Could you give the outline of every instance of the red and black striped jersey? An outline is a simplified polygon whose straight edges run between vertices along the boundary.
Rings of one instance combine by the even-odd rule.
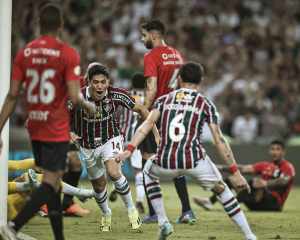
[[[140,118],[139,114],[127,108],[122,108],[120,114],[120,121],[119,119],[121,131],[125,142],[129,142],[132,138],[136,129],[137,129]],[[143,105],[144,103],[145,96],[145,92],[144,90],[136,89],[132,89],[130,92],[131,96],[134,98],[136,103]]]
[[[197,161],[204,159],[205,151],[201,142],[201,136],[204,124],[207,123],[213,123],[218,124],[219,115],[215,106],[213,103],[196,90],[181,88],[159,98],[154,102],[153,109],[159,110],[161,114],[158,123],[160,126],[159,133],[160,131],[161,141],[158,147],[156,159],[158,165],[164,168],[171,169],[188,169],[196,167]]]
[[[135,105],[135,100],[131,96],[126,89],[109,87],[106,95],[103,100],[97,101],[93,100],[89,93],[89,87],[87,87],[82,89],[82,93],[85,99],[89,101],[94,102],[96,106],[96,113],[92,115],[85,112],[85,110],[80,107],[75,107],[72,112],[72,130],[81,138],[79,142],[82,147],[87,148],[95,148],[106,143],[110,139],[117,136],[121,135],[118,119],[117,113],[117,109],[121,106],[129,109],[133,109]]]

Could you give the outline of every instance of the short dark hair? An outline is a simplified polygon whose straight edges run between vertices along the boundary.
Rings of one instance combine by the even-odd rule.
[[[146,22],[141,25],[141,28],[144,29],[149,32],[150,31],[154,30],[159,32],[160,34],[164,35],[165,33],[165,27],[163,23],[159,20],[153,19],[155,20],[151,20]]]
[[[131,80],[132,84],[132,88],[139,89],[144,89],[145,87],[146,82],[146,78],[145,78],[143,73],[139,72],[138,72],[133,75]]]
[[[100,63],[92,63],[94,64],[90,64],[87,70],[87,79],[90,81],[93,77],[93,76],[101,74],[108,78],[109,78],[109,72],[108,68]]]
[[[52,3],[48,3],[44,5],[43,5],[39,11],[39,21],[40,29],[41,33],[54,32],[58,30],[59,28],[63,26],[63,19],[62,12],[60,8],[57,4]]]
[[[283,141],[276,139],[274,140],[269,144],[272,145],[278,145],[282,147],[282,149],[285,149],[285,143]]]
[[[181,78],[183,82],[187,82],[197,84],[201,83],[203,77],[204,71],[204,69],[202,65],[198,63],[194,62],[189,62],[183,65],[182,66],[179,71],[179,75]]]

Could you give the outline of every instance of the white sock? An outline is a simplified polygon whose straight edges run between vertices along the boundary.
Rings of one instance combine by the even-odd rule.
[[[135,208],[132,198],[132,197],[129,185],[127,180],[123,174],[118,180],[114,181],[115,190],[119,193],[125,205],[128,210],[129,211]]]
[[[136,201],[138,202],[142,202],[144,201],[145,193],[143,182],[143,174],[142,172],[138,172],[135,177],[136,194]]]
[[[62,182],[62,192],[65,194],[73,196],[82,197],[93,197],[94,195],[94,194],[93,190],[89,189],[83,189],[72,186],[64,182]]]
[[[229,216],[236,224],[241,230],[243,232],[245,236],[249,236],[253,235],[253,234],[248,223],[246,218],[242,210],[241,209],[239,204],[237,200],[234,196],[230,189],[226,185],[225,189],[218,197],[219,200],[223,206],[226,212]]]
[[[15,182],[16,184],[16,191],[19,192],[25,192],[31,190],[31,186],[30,186],[29,182]]]
[[[105,188],[102,192],[98,193],[94,192],[94,197],[99,207],[104,215],[111,215],[111,210],[108,205],[107,196],[107,189],[105,186]]]
[[[153,207],[158,218],[158,222],[160,226],[164,223],[169,221],[165,211],[164,205],[162,197],[160,185],[158,180],[155,180],[150,176],[146,173],[144,174],[145,180],[146,189],[149,198]]]

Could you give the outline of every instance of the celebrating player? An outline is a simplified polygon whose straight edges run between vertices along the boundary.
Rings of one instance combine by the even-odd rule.
[[[144,168],[146,188],[158,218],[160,229],[160,239],[165,239],[173,232],[173,228],[166,215],[162,199],[161,189],[159,183],[159,176],[166,176],[172,178],[182,175],[187,175],[195,178],[204,189],[209,189],[217,193],[219,199],[227,213],[243,232],[247,240],[252,240],[256,239],[249,226],[245,216],[232,192],[223,181],[221,175],[216,167],[205,152],[201,142],[201,135],[205,122],[209,125],[217,150],[224,161],[229,167],[231,174],[231,181],[237,190],[250,189],[247,183],[238,170],[232,151],[223,136],[218,123],[218,113],[213,103],[199,93],[199,87],[203,74],[203,69],[201,65],[196,63],[191,62],[183,65],[179,72],[179,89],[157,99],[152,110],[144,123],[139,127],[127,149],[116,157],[116,161],[121,161],[130,156],[135,148],[140,144],[156,122],[160,124],[160,131],[161,141],[158,147],[157,154],[151,159],[147,160]]]
[[[67,99],[68,95],[73,103],[81,106],[91,113],[95,111],[95,106],[82,98],[79,85],[80,67],[80,59],[78,53],[66,43],[62,42],[59,38],[60,33],[62,30],[63,22],[61,10],[55,5],[51,4],[47,4],[39,11],[39,22],[40,30],[42,35],[25,46],[25,48],[19,51],[16,57],[13,68],[11,86],[4,103],[0,116],[0,134],[2,131],[3,127],[7,120],[14,111],[19,93],[23,84],[25,85],[25,91],[28,110],[28,122],[27,126],[31,140],[36,165],[40,167],[44,170],[43,180],[41,186],[32,194],[31,198],[20,213],[2,229],[2,237],[5,240],[16,240],[16,234],[39,209],[42,205],[46,203],[49,209],[49,216],[54,235],[56,240],[64,240],[61,209],[60,190],[60,182],[66,166],[66,162],[69,140],[69,113],[67,107]]]
[[[103,214],[100,227],[101,231],[111,231],[111,211],[108,206],[107,195],[107,184],[105,174],[105,169],[112,180],[116,190],[121,196],[128,211],[128,215],[131,226],[134,230],[140,228],[141,224],[138,214],[133,202],[129,185],[125,177],[121,171],[120,164],[116,163],[113,158],[115,154],[121,151],[123,147],[123,140],[119,129],[119,125],[116,118],[117,109],[120,105],[139,113],[144,120],[150,112],[142,105],[135,103],[134,99],[124,89],[114,88],[110,87],[109,71],[106,67],[98,63],[91,63],[87,69],[87,73],[89,85],[81,91],[88,101],[95,102],[96,106],[96,113],[91,115],[87,113],[80,107],[75,108],[73,119],[75,123],[75,130],[76,138],[79,144],[83,163],[87,169],[88,175],[95,191],[95,199]]]
[[[259,211],[281,211],[292,187],[293,182],[295,175],[295,170],[292,164],[284,158],[285,152],[285,146],[283,142],[278,140],[271,141],[269,152],[271,157],[271,161],[264,161],[253,164],[245,165],[238,165],[239,169],[242,173],[256,175],[248,182],[251,188],[251,193],[244,191],[239,192],[236,197],[240,202],[245,204],[250,210]],[[214,193],[209,199],[200,197],[194,198],[195,203],[209,211],[218,198]],[[228,171],[227,166],[222,166],[222,171]],[[229,181],[228,186],[231,186]]]
[[[164,40],[165,26],[158,20],[152,20],[141,25],[142,41],[147,49],[151,49],[144,57],[144,75],[147,79],[145,105],[149,110],[156,99],[161,96],[177,88],[177,75],[180,67],[183,63],[183,59],[179,51],[170,46],[166,45]],[[179,176],[174,179],[176,190],[181,202],[182,208],[182,215],[177,219],[177,223],[194,223],[196,219],[191,209],[186,185],[185,176]],[[157,146],[156,145],[152,134],[149,134],[143,143],[141,147],[143,154],[143,158],[146,160],[156,153]],[[156,219],[150,202],[149,205],[149,217],[144,218],[144,222],[150,222]]]

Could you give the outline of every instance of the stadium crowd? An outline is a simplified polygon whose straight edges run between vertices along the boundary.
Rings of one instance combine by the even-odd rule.
[[[143,56],[146,50],[140,40],[139,25],[145,19],[152,17],[158,18],[168,26],[167,43],[179,49],[187,60],[194,60],[202,63],[205,67],[207,74],[204,83],[206,94],[217,104],[221,114],[223,132],[241,142],[265,141],[276,137],[287,138],[300,133],[300,83],[298,76],[300,69],[300,2],[296,0],[241,0],[220,1],[204,0],[179,1],[167,0],[132,0],[128,1],[92,0],[81,0],[77,1],[65,0],[61,2],[65,15],[65,30],[63,38],[77,48],[80,53],[84,70],[89,62],[96,61],[103,62],[112,69],[112,77],[116,86],[129,87],[129,80],[133,73],[143,69]],[[14,28],[12,47],[13,54],[27,42],[34,38],[34,33],[36,6],[33,1],[13,0],[15,8],[13,19]],[[20,107],[13,122],[22,126],[25,116]]]

